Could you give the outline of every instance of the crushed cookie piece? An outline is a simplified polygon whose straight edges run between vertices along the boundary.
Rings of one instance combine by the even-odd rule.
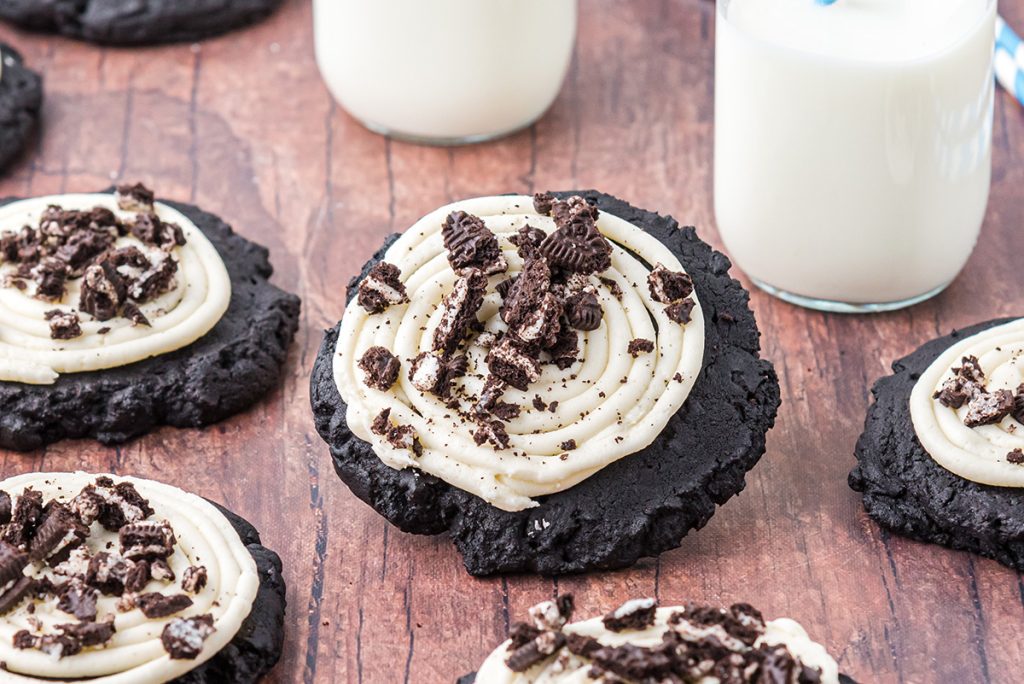
[[[490,349],[486,357],[486,362],[490,372],[511,386],[522,391],[526,391],[530,383],[535,382],[540,376],[541,369],[537,356],[516,343],[510,336],[506,336],[500,342]]]
[[[613,279],[605,277],[599,277],[599,281],[603,284],[616,299],[621,300],[623,296],[623,291],[617,282]]]
[[[122,316],[130,321],[133,326],[139,326],[140,325],[150,327],[151,323],[135,303],[129,301],[125,303],[122,309]]]
[[[683,383],[684,379],[680,372],[676,372],[673,377],[673,380],[678,383]]]
[[[666,304],[670,304],[689,297],[693,292],[693,280],[687,273],[670,271],[663,265],[658,263],[648,276],[648,285],[651,296],[655,301]]]
[[[505,402],[498,401],[491,410],[491,413],[500,420],[506,422],[513,420],[519,416],[522,408],[519,405]]]
[[[634,358],[638,357],[642,354],[650,353],[654,351],[655,347],[654,343],[650,340],[642,338],[638,338],[629,342],[627,349],[628,353]]]
[[[106,321],[114,318],[127,295],[127,287],[124,279],[108,260],[91,266],[86,269],[82,281],[79,305],[80,310],[89,314],[99,321]]]
[[[181,585],[184,591],[191,594],[195,594],[199,592],[206,586],[208,579],[208,572],[205,566],[189,566],[183,573]]]
[[[137,577],[132,575],[133,564],[115,553],[99,552],[90,559],[87,569],[85,582],[90,586],[95,588],[105,595],[121,596],[124,592],[129,581],[133,586],[139,581]]]
[[[500,312],[502,320],[513,329],[520,325],[527,316],[538,309],[550,289],[551,281],[551,272],[546,259],[538,258],[526,261],[522,270],[513,282],[504,298]]]
[[[569,439],[569,440],[562,442],[559,448],[564,451],[569,451],[577,449],[577,443],[575,439]]]
[[[59,586],[58,591],[59,600],[57,604],[57,609],[75,616],[78,620],[90,622],[95,620],[97,616],[97,603],[99,596],[97,590],[87,585],[80,580],[74,579],[69,582]]]
[[[1009,463],[1017,465],[1024,464],[1024,450],[1018,449],[1014,449],[1007,454],[1006,458]]]
[[[599,214],[597,209],[577,195],[564,200],[555,200],[552,209],[552,215],[558,228],[546,237],[539,249],[552,265],[572,272],[586,275],[606,271],[611,265],[611,245],[597,228],[596,224]]]
[[[400,361],[386,348],[379,346],[375,346],[368,348],[357,364],[364,374],[364,383],[369,387],[384,392],[389,390],[397,379],[400,371]]]
[[[193,604],[192,599],[183,594],[166,595],[156,592],[139,594],[135,599],[136,606],[140,609],[147,618],[163,618],[185,610]]]
[[[4,528],[2,540],[22,550],[27,550],[33,536],[42,520],[44,511],[42,495],[39,491],[29,488],[21,493],[16,499],[12,514],[11,522]]]
[[[409,379],[413,386],[425,393],[433,393],[442,398],[446,399],[450,396],[452,385],[456,379],[465,375],[468,368],[468,357],[464,355],[457,355],[446,359],[430,352],[421,352],[411,363],[409,373]]]
[[[570,326],[580,331],[592,331],[600,327],[603,316],[603,310],[593,288],[589,287],[568,297],[565,303],[565,312]]]
[[[563,311],[562,304],[556,296],[549,292],[544,294],[536,308],[528,312],[521,318],[519,324],[510,331],[519,341],[525,345],[537,344],[545,348],[552,347],[557,343],[561,329],[560,319]]]
[[[155,193],[140,182],[134,184],[124,184],[116,186],[115,195],[118,206],[121,210],[140,213],[148,213],[153,211],[155,200]]]
[[[516,246],[518,255],[525,260],[540,257],[539,247],[547,235],[544,231],[527,225],[518,229],[517,234],[509,238],[510,242]]]
[[[540,411],[547,411],[547,405],[539,395],[535,395],[532,401],[532,404],[535,410]]]
[[[507,271],[508,264],[501,250],[496,237],[480,218],[462,211],[455,211],[447,217],[442,227],[443,244],[448,251],[448,260],[456,274],[464,275],[471,270],[478,270],[485,275],[493,275]]]
[[[164,221],[152,212],[137,214],[130,227],[130,234],[145,244],[160,248],[162,250],[169,252],[175,248],[186,244],[183,230],[176,224]]]
[[[184,659],[193,660],[201,654],[205,640],[215,631],[213,618],[210,614],[187,618],[177,618],[169,622],[164,628],[161,635],[161,640],[164,650],[169,654],[170,658],[180,660]]]
[[[998,423],[1012,412],[1015,405],[1014,394],[1008,390],[1001,389],[994,392],[983,391],[975,394],[968,403],[968,409],[964,419],[964,424],[968,427],[973,428]]]
[[[550,192],[538,192],[533,195],[533,205],[538,214],[546,216],[551,215],[556,199]]]
[[[961,366],[952,369],[953,376],[948,378],[933,396],[939,403],[948,408],[959,409],[973,397],[984,390],[985,375],[976,356],[967,356],[962,359]]]
[[[618,608],[604,616],[602,621],[605,627],[614,632],[620,632],[628,630],[642,630],[654,624],[658,603],[656,599],[647,598],[643,599],[636,599],[628,601]]]
[[[390,408],[386,408],[376,417],[371,425],[371,431],[375,434],[382,437],[394,448],[411,450],[417,456],[422,455],[422,446],[413,427],[406,425],[393,425],[390,419]]]
[[[482,305],[488,281],[480,270],[470,269],[456,281],[452,291],[442,299],[443,312],[433,335],[433,350],[447,354],[453,353],[474,325],[480,325],[476,315]]]
[[[503,423],[499,420],[478,419],[477,424],[477,428],[473,433],[474,442],[479,446],[485,443],[489,443],[497,450],[509,448],[510,440]]]
[[[405,303],[409,301],[405,286],[401,279],[401,270],[395,265],[383,261],[374,265],[363,280],[359,283],[357,301],[369,314],[379,314],[391,306]]]
[[[58,309],[54,309],[46,312],[44,315],[50,326],[50,335],[51,339],[60,340],[68,340],[73,339],[82,335],[79,316],[76,312],[65,312]]]
[[[666,316],[672,321],[681,325],[689,323],[692,319],[692,312],[696,305],[694,300],[688,298],[666,306],[665,311]]]
[[[174,547],[176,543],[175,535],[171,527],[167,522],[144,520],[139,522],[127,524],[119,529],[120,552],[123,557],[131,561],[144,560],[165,559],[174,553]]]

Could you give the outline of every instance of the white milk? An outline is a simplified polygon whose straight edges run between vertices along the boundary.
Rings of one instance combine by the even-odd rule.
[[[763,286],[800,297],[846,303],[898,306],[926,296],[949,284],[963,267],[977,241],[990,188],[993,96],[992,70],[995,0],[841,0],[828,7],[809,0],[719,0],[717,33],[715,168],[715,208],[721,236],[738,265]]]
[[[315,44],[320,71],[334,97],[352,115],[375,130],[427,142],[452,143],[491,138],[525,127],[540,117],[554,101],[567,74],[576,38],[577,0],[314,0]]]

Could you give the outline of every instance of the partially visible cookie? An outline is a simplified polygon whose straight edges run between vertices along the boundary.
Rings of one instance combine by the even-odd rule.
[[[747,604],[735,604],[727,608],[690,603],[673,607],[660,607],[655,599],[632,599],[603,616],[573,623],[574,603],[570,594],[532,606],[527,620],[512,624],[508,639],[489,655],[477,673],[460,678],[457,684],[507,684],[608,682],[682,682],[725,681],[735,684],[761,684],[772,682],[795,684],[852,684],[852,680],[839,674],[837,661],[796,622],[786,617],[767,621],[758,610]]]
[[[43,96],[41,76],[24,66],[22,55],[9,46],[0,43],[0,172],[6,170],[32,140],[39,120]]]
[[[864,506],[871,517],[888,529],[915,539],[981,554],[1024,571],[1024,453],[1016,454],[1024,439],[1024,398],[1014,402],[1013,395],[1019,396],[1020,368],[1024,367],[1024,322],[1008,318],[979,324],[930,342],[893,364],[893,374],[879,380],[873,388],[874,402],[867,415],[864,431],[855,447],[858,464],[849,475],[849,486],[863,494]],[[999,407],[1006,395],[1010,395],[1008,405]],[[923,444],[931,444],[932,454]]]
[[[107,444],[121,443],[161,425],[201,428],[244,410],[277,385],[298,323],[300,300],[269,283],[272,272],[267,249],[240,236],[216,216],[184,204],[156,202],[151,191],[136,184],[105,193],[57,196],[0,202],[0,364],[0,447],[28,451],[65,438],[93,437]]]
[[[194,41],[230,31],[263,19],[269,15],[281,4],[282,0],[49,0],[0,0],[0,18],[29,29],[56,33],[69,37],[109,45],[139,45]]]
[[[19,675],[18,681],[168,681],[180,684],[253,684],[272,669],[282,655],[286,596],[280,558],[261,544],[259,534],[247,521],[219,506],[169,485],[142,479],[80,473],[32,473],[0,481],[0,576],[5,581],[0,596],[0,649],[5,671]]]
[[[605,194],[562,192],[543,203],[521,197],[478,198],[439,209],[382,248],[349,287],[349,307],[341,324],[327,332],[313,369],[311,395],[318,432],[330,446],[336,470],[353,492],[404,531],[421,534],[449,533],[472,575],[530,571],[557,574],[623,567],[677,546],[685,534],[706,524],[717,507],[744,488],[744,476],[760,459],[779,404],[779,387],[771,364],[759,358],[759,333],[744,290],[729,274],[730,262],[699,239],[694,230]],[[355,410],[342,399],[339,382],[357,405]]]

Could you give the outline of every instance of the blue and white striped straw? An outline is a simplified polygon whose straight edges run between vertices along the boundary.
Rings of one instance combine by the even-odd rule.
[[[1024,104],[1024,42],[1006,23],[1001,17],[997,17],[996,26],[996,34],[995,69],[996,77],[1002,87],[1015,96],[1018,101]]]

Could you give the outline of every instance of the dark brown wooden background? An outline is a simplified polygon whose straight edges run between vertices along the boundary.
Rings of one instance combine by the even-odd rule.
[[[385,236],[442,204],[468,196],[517,191],[595,187],[698,226],[704,238],[719,245],[712,211],[713,3],[703,0],[584,0],[577,57],[564,91],[548,117],[526,132],[493,144],[453,150],[408,146],[367,133],[331,102],[314,65],[309,1],[292,0],[270,22],[206,44],[146,50],[103,49],[0,28],[0,39],[15,45],[47,79],[44,135],[0,186],[0,194],[19,196],[103,188],[113,180],[145,180],[166,198],[194,201],[271,248],[277,283],[302,295],[305,313],[282,387],[248,413],[201,432],[166,429],[116,450],[88,442],[65,443],[32,455],[2,454],[3,476],[33,470],[105,470],[161,479],[221,501],[250,519],[285,560],[289,605],[286,650],[273,682],[446,683],[476,666],[503,637],[509,622],[555,591],[573,591],[584,613],[599,614],[630,597],[656,595],[664,602],[751,600],[771,616],[796,617],[837,656],[843,669],[864,682],[1019,682],[1024,664],[1024,584],[1019,574],[990,561],[890,537],[867,519],[846,478],[873,382],[894,358],[955,326],[1022,311],[1021,209],[1024,198],[1024,111],[1002,92],[996,102],[994,191],[981,244],[965,272],[948,293],[909,311],[876,317],[840,317],[807,312],[753,293],[766,350],[782,379],[784,403],[765,458],[749,476],[747,488],[677,550],[625,572],[552,580],[533,577],[475,580],[466,575],[448,540],[401,534],[350,494],[334,475],[326,448],[315,433],[308,406],[308,374],[323,331],[341,316],[344,285]],[[1001,8],[1011,23],[1024,28],[1024,6],[1014,1]]]

